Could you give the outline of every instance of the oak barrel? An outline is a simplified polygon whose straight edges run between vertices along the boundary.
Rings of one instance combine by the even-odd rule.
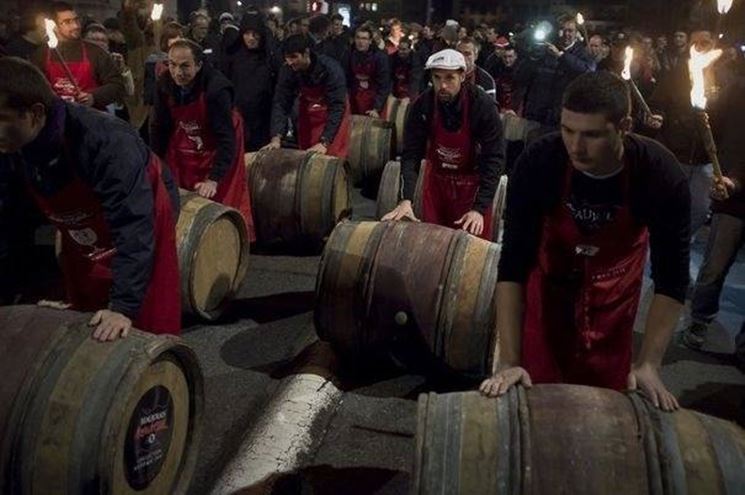
[[[182,189],[180,190],[181,206],[176,232],[181,284],[182,308],[184,312],[191,313],[210,321],[217,319],[238,290],[244,279],[247,271],[249,252],[249,243],[245,222],[239,211]]]
[[[343,222],[332,232],[323,254],[317,278],[315,320],[317,332],[320,338],[329,342],[342,357],[354,362],[368,354],[384,351],[397,339],[411,339],[451,369],[468,375],[483,376],[491,371],[496,317],[493,301],[496,286],[499,249],[497,245],[456,230],[429,224],[406,222]]]
[[[351,211],[350,195],[346,169],[343,161],[335,157],[295,150],[280,149],[247,154],[246,158],[257,239],[260,244],[267,246],[279,244],[311,247],[317,249],[340,220],[350,215]]]
[[[629,495],[740,494],[745,488],[745,431],[733,423],[685,409],[672,413],[661,412],[637,393],[624,394],[612,390],[573,385],[538,385],[528,390],[516,386],[499,399],[484,398],[477,392],[419,395],[412,495],[451,493],[482,495],[501,494],[602,494]]]
[[[152,495],[186,493],[193,473],[202,429],[203,379],[196,355],[179,339],[133,330],[127,338],[105,343],[94,341],[87,322],[92,315],[30,306],[7,306],[0,309],[0,418],[0,494],[27,494],[138,493]]]
[[[404,137],[404,132],[405,122],[407,117],[410,104],[410,98],[405,98],[401,99],[389,96],[386,103],[386,120],[394,124],[395,128],[396,142],[396,155],[399,156],[403,153]]]
[[[386,166],[382,175],[380,186],[376,202],[376,215],[379,220],[387,213],[394,209],[402,198],[402,183],[400,162],[391,160]],[[508,181],[508,177],[504,174],[500,179],[492,205],[492,229],[494,242],[501,242],[503,214],[505,209]],[[423,180],[427,170],[427,164],[422,162],[417,180],[412,206],[416,216],[420,217],[421,212]]]
[[[505,141],[521,141],[526,142],[530,133],[540,127],[539,123],[508,113],[501,113],[500,115],[503,127],[503,133]]]
[[[351,140],[347,159],[350,166],[350,175],[352,183],[357,186],[367,185],[378,180],[386,164],[390,159],[395,149],[395,135],[394,124],[381,119],[359,115],[352,115],[352,123]]]

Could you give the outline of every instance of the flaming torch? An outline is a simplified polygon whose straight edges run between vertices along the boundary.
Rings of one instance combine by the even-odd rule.
[[[719,39],[723,36],[722,31],[721,33],[723,20],[731,8],[733,4],[733,0],[717,0],[717,7],[719,14],[717,22],[716,31],[716,35]]]
[[[153,22],[153,30],[154,40],[156,51],[160,49],[160,43],[162,31],[162,22],[161,20],[163,12],[163,3],[154,3],[151,14],[151,19]]]
[[[585,40],[585,44],[589,47],[589,39],[586,28],[584,25],[585,24],[585,20],[583,14],[579,11],[576,16],[576,23],[578,26]]]
[[[46,33],[48,38],[47,43],[50,50],[55,53],[60,62],[67,77],[77,93],[81,92],[78,84],[70,69],[62,55],[57,48],[58,44],[58,39],[54,30],[55,26],[55,22],[47,18],[44,19]]]
[[[705,86],[704,69],[710,65],[722,55],[722,50],[716,49],[705,52],[699,52],[694,44],[690,49],[689,71],[692,84],[692,89],[690,95],[692,105],[695,110],[699,131],[704,142],[705,148],[713,166],[714,175],[718,178],[722,178],[722,173],[718,158],[716,144],[714,140],[708,114],[706,111],[707,99],[705,93]]]
[[[652,116],[651,110],[631,76],[631,65],[634,54],[633,47],[627,46],[625,50],[624,67],[621,76],[628,84],[635,99],[640,106],[646,117]]]

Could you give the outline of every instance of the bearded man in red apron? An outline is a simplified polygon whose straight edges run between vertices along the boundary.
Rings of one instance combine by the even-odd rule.
[[[281,147],[281,139],[286,133],[289,119],[295,99],[299,98],[299,106],[297,138],[300,149],[342,158],[346,158],[349,146],[351,117],[344,75],[338,63],[331,58],[311,51],[310,41],[304,35],[292,35],[286,39],[283,45],[285,64],[280,70],[273,100],[271,130],[272,140],[262,149],[277,149]]]
[[[354,39],[354,45],[350,51],[349,60],[346,68],[352,113],[356,115],[366,115],[377,118],[382,118],[387,98],[390,93],[390,77],[388,55],[383,51],[372,45],[373,31],[369,26],[364,25],[357,28]]]
[[[417,219],[411,206],[422,158],[428,163],[422,191],[422,221],[463,230],[491,241],[491,206],[504,162],[504,153],[501,122],[493,100],[481,88],[465,82],[466,63],[461,53],[448,48],[430,56],[425,68],[431,71],[432,86],[422,93],[411,106],[405,124],[405,136],[401,164],[403,184],[403,199],[396,208],[384,216],[383,220]]]
[[[107,114],[65,102],[56,96],[42,73],[32,65],[19,59],[0,59],[0,153],[4,153],[0,166],[13,168],[20,186],[28,191],[40,209],[61,234],[60,259],[68,300],[73,309],[96,312],[90,323],[95,328],[93,337],[102,341],[125,337],[132,326],[155,333],[179,334],[181,316],[178,263],[176,252],[175,225],[178,214],[178,196],[170,178],[158,159],[127,124]]]
[[[62,99],[103,110],[112,103],[122,102],[125,96],[125,88],[121,73],[108,53],[97,45],[81,39],[81,21],[71,5],[65,2],[53,2],[51,9],[55,23],[55,33],[59,41],[56,51],[63,57],[68,67],[70,74],[65,69],[58,55],[48,48],[45,42],[33,56],[32,60],[45,74],[56,94]]]
[[[246,223],[251,241],[255,240],[248,188],[245,176],[243,122],[241,117],[233,105],[233,91],[231,83],[219,72],[204,64],[201,47],[190,40],[176,40],[169,49],[169,72],[163,74],[158,81],[153,116],[151,123],[151,144],[155,152],[166,161],[179,187],[195,192],[201,196],[232,207],[240,211]]]
[[[688,285],[690,206],[686,180],[674,156],[657,142],[629,132],[631,127],[629,87],[619,77],[606,71],[581,75],[565,91],[561,119],[561,133],[552,133],[535,142],[521,156],[510,179],[496,299],[500,352],[498,373],[481,384],[482,394],[499,396],[515,383],[570,383],[617,389],[640,389],[656,406],[673,411],[679,404],[660,379],[659,372],[666,347],[677,323]],[[638,308],[648,244],[651,248],[652,277],[655,293],[648,313],[643,343],[632,366],[632,332]]]

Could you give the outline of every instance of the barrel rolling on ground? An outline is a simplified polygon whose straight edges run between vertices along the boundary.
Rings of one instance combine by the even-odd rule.
[[[3,358],[0,362],[0,373],[4,378],[0,387],[0,493],[20,494],[141,493],[145,494],[186,493],[194,468],[202,429],[203,379],[195,354],[178,338],[154,335],[133,330],[127,338],[101,344],[91,338],[90,315],[29,306],[0,307],[0,346]]]

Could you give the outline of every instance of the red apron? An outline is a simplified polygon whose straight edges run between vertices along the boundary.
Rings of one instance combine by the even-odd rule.
[[[76,310],[94,311],[108,307],[112,279],[111,264],[116,252],[100,201],[92,189],[76,176],[71,182],[53,196],[45,197],[37,193],[31,188],[31,192],[41,210],[60,231],[62,247],[60,257],[68,300]],[[180,285],[176,247],[175,217],[168,192],[163,181],[161,163],[152,153],[147,168],[147,176],[153,191],[154,213],[154,255],[150,280],[139,314],[133,323],[136,328],[158,334],[181,334],[181,306]]]
[[[213,165],[217,150],[217,146],[213,133],[209,132],[209,123],[207,117],[207,106],[204,91],[194,102],[183,105],[176,105],[170,100],[169,107],[174,129],[169,142],[166,159],[177,185],[192,192],[197,183],[207,180]],[[255,241],[255,234],[244,162],[244,140],[243,121],[239,113],[233,109],[232,117],[236,146],[236,151],[233,162],[226,174],[218,183],[216,195],[210,199],[239,210],[245,220],[251,242]]]
[[[393,87],[393,95],[397,98],[401,99],[410,97],[409,91],[410,81],[410,73],[411,67],[404,64],[399,64],[394,70],[394,77],[395,81]]]
[[[567,206],[570,197],[572,166],[566,168],[561,204],[545,219],[537,263],[528,277],[522,343],[522,364],[535,383],[573,383],[621,390],[626,388],[632,353],[632,330],[638,306],[648,243],[648,230],[634,222],[628,203],[630,172],[628,163],[623,172],[623,204],[613,221],[591,234],[583,234],[577,226]]]
[[[423,182],[422,211],[422,221],[458,229],[463,227],[454,223],[473,208],[480,182],[479,174],[475,164],[475,152],[469,127],[470,102],[465,91],[461,91],[462,121],[458,131],[450,132],[443,125],[439,112],[438,103],[434,103],[434,119],[431,136],[428,144],[427,157],[428,164]],[[491,241],[492,237],[491,226],[492,208],[483,213],[484,226],[481,238]]]
[[[46,48],[46,54],[45,73],[53,90],[61,99],[71,102],[75,102],[77,94],[75,82],[81,92],[90,93],[98,87],[93,68],[87,56],[86,43],[81,41],[82,60],[78,62],[65,61],[75,81],[74,84],[69,78],[62,64],[57,56],[52,57],[52,50]]]
[[[372,56],[368,56],[363,63],[355,59],[358,57],[352,57],[351,68],[354,79],[351,90],[351,113],[357,115],[365,115],[367,112],[375,109],[374,104],[377,91],[377,86],[374,81],[377,67]]]
[[[299,99],[298,130],[298,144],[300,149],[308,149],[319,142],[325,128],[328,118],[328,106],[326,101],[325,90],[324,86],[307,86],[301,85]],[[341,124],[332,142],[328,145],[326,155],[342,158],[347,158],[351,129],[351,117],[349,103],[347,99]]]

